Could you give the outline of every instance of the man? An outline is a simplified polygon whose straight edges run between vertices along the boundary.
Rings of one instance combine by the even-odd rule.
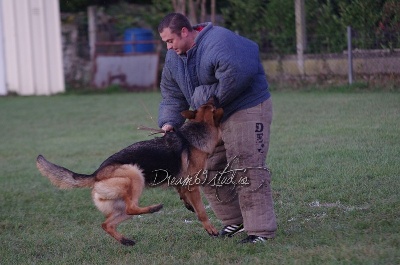
[[[168,51],[166,57],[160,84],[162,97],[159,109],[159,125],[166,133],[183,125],[184,119],[180,116],[180,112],[191,107],[195,109],[213,97],[224,110],[224,114],[221,127],[223,141],[207,162],[208,180],[202,189],[217,218],[221,220],[225,226],[219,233],[221,237],[230,237],[244,230],[248,235],[241,243],[251,243],[262,242],[275,237],[277,228],[270,185],[271,175],[265,164],[269,145],[270,125],[272,121],[272,104],[265,73],[261,63],[257,44],[224,28],[205,23],[193,27],[184,15],[177,13],[171,13],[164,17],[158,28],[161,39],[166,43]]]

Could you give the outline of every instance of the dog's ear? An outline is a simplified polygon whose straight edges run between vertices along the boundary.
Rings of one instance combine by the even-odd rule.
[[[196,112],[198,111],[194,110],[195,111],[191,110],[184,110],[186,111],[182,111],[181,114],[184,118],[189,119],[194,119],[196,115]]]
[[[215,110],[214,113],[214,120],[215,126],[219,126],[220,123],[222,119],[223,115],[223,113],[224,113],[222,108],[219,108]]]

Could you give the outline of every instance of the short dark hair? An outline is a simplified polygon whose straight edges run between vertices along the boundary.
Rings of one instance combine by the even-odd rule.
[[[169,28],[171,31],[171,33],[178,34],[176,35],[180,36],[182,28],[185,27],[190,31],[192,31],[193,30],[191,25],[187,17],[184,15],[180,13],[171,13],[167,15],[161,20],[161,21],[158,27],[158,33],[162,33],[165,28]]]

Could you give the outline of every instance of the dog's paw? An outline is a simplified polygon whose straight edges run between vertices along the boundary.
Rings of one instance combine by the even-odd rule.
[[[154,213],[157,212],[163,208],[163,204],[159,204],[154,206],[150,209],[150,213]]]
[[[218,231],[210,231],[212,232],[207,231],[210,236],[213,237],[218,237],[219,235]]]
[[[219,232],[218,231],[213,225],[209,224],[210,225],[206,225],[205,228],[205,229],[209,235],[215,237],[219,235]]]
[[[135,241],[131,240],[132,239],[122,238],[120,242],[122,244],[126,246],[131,246],[135,245]]]

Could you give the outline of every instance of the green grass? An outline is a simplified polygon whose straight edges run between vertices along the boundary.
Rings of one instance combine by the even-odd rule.
[[[352,92],[338,93],[330,91],[284,92],[273,92],[274,118],[268,163],[273,172],[272,184],[279,227],[277,238],[264,245],[243,246],[236,243],[245,235],[225,240],[210,238],[192,213],[184,208],[173,189],[147,189],[141,200],[142,205],[164,202],[164,209],[158,213],[136,217],[120,225],[120,231],[136,240],[137,244],[133,247],[120,246],[100,228],[104,216],[93,207],[88,189],[61,191],[56,189],[35,168],[35,158],[40,153],[52,161],[82,173],[91,173],[108,156],[133,142],[149,138],[147,132],[135,130],[139,124],[156,128],[159,93],[141,94],[128,93],[80,95],[73,94],[48,97],[0,97],[0,264],[400,264],[400,93],[380,92]],[[208,208],[211,221],[220,229],[221,224]]]

